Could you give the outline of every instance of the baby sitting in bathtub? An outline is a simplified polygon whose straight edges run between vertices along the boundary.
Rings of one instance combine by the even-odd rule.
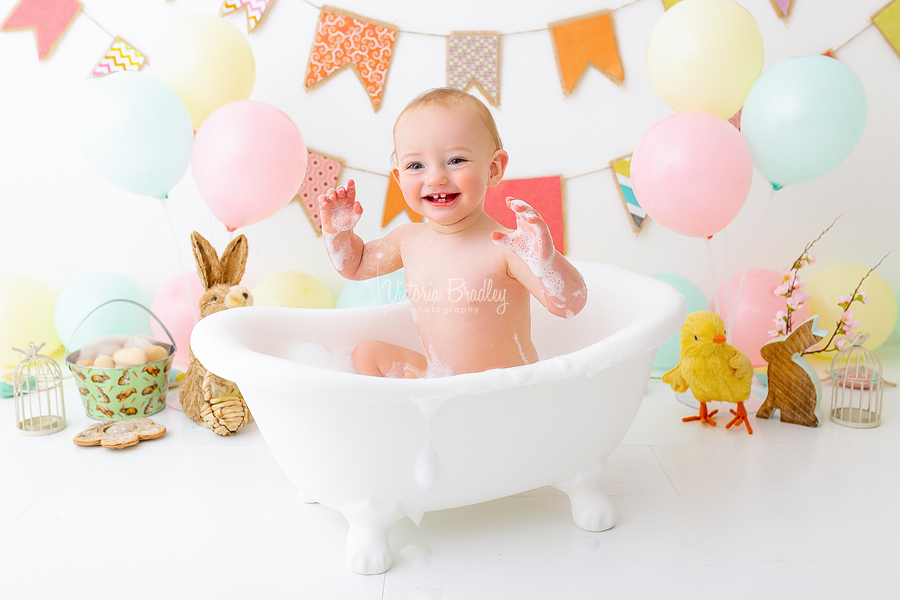
[[[362,342],[353,350],[352,359],[359,374],[408,378],[446,376],[528,364],[540,360],[531,339],[530,293],[552,313],[567,319],[581,311],[586,301],[586,286],[579,272],[554,248],[549,228],[539,214],[525,202],[507,197],[507,204],[516,214],[516,231],[507,230],[484,211],[486,189],[501,182],[508,160],[491,114],[476,97],[449,87],[428,91],[411,102],[398,117],[394,127],[393,173],[411,210],[427,218],[427,223],[408,223],[395,228],[383,238],[366,243],[352,231],[363,213],[352,179],[345,187],[332,188],[318,198],[326,247],[334,267],[348,280],[363,280],[405,268],[406,288],[424,353],[376,340]]]

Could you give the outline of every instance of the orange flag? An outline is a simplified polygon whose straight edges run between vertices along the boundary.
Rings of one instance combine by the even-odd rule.
[[[50,53],[57,42],[75,19],[81,9],[82,5],[78,0],[20,0],[0,27],[4,31],[30,29],[34,30],[40,60],[44,60]]]
[[[617,48],[612,17],[609,11],[599,12],[549,24],[555,46],[555,50],[561,81],[565,95],[572,91],[588,64],[593,65],[616,84],[622,84],[624,80],[624,72]]]
[[[386,227],[398,214],[405,210],[412,222],[419,223],[423,223],[423,217],[409,208],[403,197],[401,189],[393,176],[388,176],[389,180],[389,186],[386,195],[384,213],[382,223],[382,228]]]
[[[375,111],[380,108],[382,95],[392,55],[397,32],[391,25],[377,22],[326,6],[322,9],[308,66],[305,87],[309,89],[348,64],[352,64],[369,96]]]

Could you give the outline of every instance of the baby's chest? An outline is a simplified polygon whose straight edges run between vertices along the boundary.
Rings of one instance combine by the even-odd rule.
[[[447,254],[438,252],[432,253],[418,253],[412,258],[403,257],[406,274],[407,294],[413,302],[461,303],[499,300],[506,290],[514,281],[507,274],[503,256],[488,249],[484,252]]]

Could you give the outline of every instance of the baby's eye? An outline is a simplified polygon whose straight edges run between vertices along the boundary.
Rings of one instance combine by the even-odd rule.
[[[467,160],[467,159],[460,157],[454,157],[456,158],[452,158],[449,162],[449,164],[453,165],[460,164],[468,161]]]
[[[417,170],[423,168],[423,165],[419,162],[411,162],[406,166],[406,170]]]

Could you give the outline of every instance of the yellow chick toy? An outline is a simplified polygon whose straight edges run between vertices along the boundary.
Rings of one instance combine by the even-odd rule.
[[[745,424],[749,434],[753,434],[743,403],[749,396],[754,371],[748,357],[732,346],[725,343],[726,339],[724,324],[719,315],[709,311],[698,311],[688,315],[680,334],[680,363],[663,375],[662,381],[671,385],[672,389],[680,393],[690,388],[694,396],[700,403],[700,415],[682,418],[684,422],[697,420],[715,426],[716,422],[712,418],[718,411],[707,412],[706,401],[723,401],[736,403],[738,409],[729,411],[735,416],[726,426]]]

